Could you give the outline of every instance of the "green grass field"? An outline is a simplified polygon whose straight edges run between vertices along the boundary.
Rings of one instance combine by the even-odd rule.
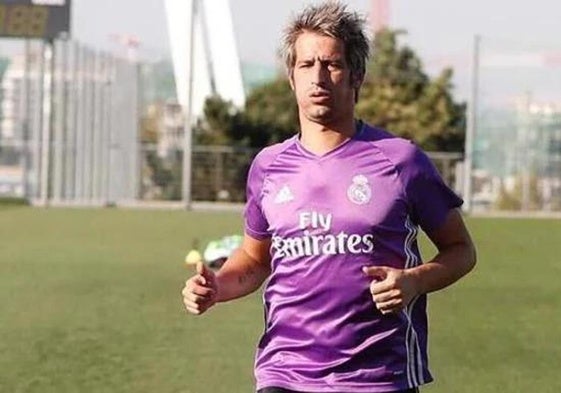
[[[183,311],[179,291],[190,272],[182,262],[195,237],[203,244],[210,238],[241,231],[240,213],[203,213],[164,211],[38,209],[0,206],[0,392],[38,392],[42,393],[83,392],[181,392],[202,393],[251,392],[253,388],[252,368],[254,345],[262,329],[262,313],[258,294],[231,304],[221,305],[202,317],[187,316]],[[469,219],[469,223],[479,249],[479,265],[471,276],[454,287],[430,296],[431,333],[430,351],[435,382],[422,390],[430,393],[560,392],[561,386],[558,369],[561,362],[561,221],[545,220]],[[434,251],[424,243],[425,257]]]

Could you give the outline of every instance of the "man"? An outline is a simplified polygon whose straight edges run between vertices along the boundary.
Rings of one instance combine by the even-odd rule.
[[[188,280],[182,293],[186,309],[193,314],[201,314],[215,304],[244,296],[255,291],[267,280],[264,291],[265,331],[258,345],[255,367],[257,390],[265,393],[288,392],[417,392],[417,387],[432,380],[427,365],[427,339],[426,294],[450,285],[471,270],[475,263],[475,250],[458,210],[462,201],[446,187],[427,157],[411,143],[354,119],[354,107],[365,72],[368,48],[361,18],[338,3],[330,2],[305,9],[288,27],[284,39],[284,52],[290,83],[298,103],[301,133],[282,143],[264,149],[254,160],[248,178],[245,217],[245,235],[241,246],[216,274],[200,264],[198,274]],[[421,262],[416,240],[419,226],[425,231],[438,249],[437,257],[426,263]]]

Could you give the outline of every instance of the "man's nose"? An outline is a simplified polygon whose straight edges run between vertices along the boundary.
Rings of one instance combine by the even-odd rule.
[[[327,78],[328,71],[326,67],[320,62],[316,62],[312,70],[311,82],[316,85],[320,85],[320,86],[324,84]]]

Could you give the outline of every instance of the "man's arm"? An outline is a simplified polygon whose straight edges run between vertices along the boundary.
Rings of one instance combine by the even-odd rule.
[[[253,292],[259,288],[270,273],[270,256],[269,252],[270,240],[257,240],[246,234],[243,239],[241,247],[232,254],[216,274],[201,262],[197,263],[197,274],[187,280],[182,291],[184,305],[187,311],[196,315],[200,315],[218,302],[223,302],[241,297]]]
[[[259,240],[245,234],[241,247],[232,254],[217,273],[216,278],[218,292],[216,302],[223,302],[241,297],[251,293],[258,289],[270,274],[270,239]]]
[[[433,260],[418,266],[404,270],[387,267],[364,267],[364,273],[374,278],[370,286],[373,299],[378,309],[384,314],[398,311],[404,308],[415,296],[435,291],[449,286],[473,269],[476,262],[476,251],[468,231],[458,210],[454,209],[449,211],[443,225],[427,234],[438,249],[438,253]]]
[[[447,287],[455,282],[472,270],[476,262],[476,251],[470,235],[465,225],[461,215],[458,209],[453,209],[448,214],[443,225],[437,229],[427,234],[428,236],[438,249],[438,253],[433,260],[416,267],[409,269],[409,273],[415,278],[417,291],[420,294],[432,292]]]

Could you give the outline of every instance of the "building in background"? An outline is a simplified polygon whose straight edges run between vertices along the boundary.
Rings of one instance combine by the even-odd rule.
[[[13,57],[9,62],[2,76],[0,85],[2,94],[0,106],[1,110],[0,131],[0,138],[4,144],[14,143],[16,141],[20,141],[23,137],[23,121],[24,115],[22,112],[24,105],[23,100],[25,99],[24,88],[25,66],[25,56],[21,54]],[[36,93],[38,87],[39,74],[35,71],[30,70],[28,75],[29,85],[29,89]],[[32,114],[38,107],[37,94],[30,94],[28,102]],[[37,54],[31,54],[30,58],[30,62],[37,63]]]
[[[23,197],[34,204],[72,204],[97,205],[138,198],[138,164],[139,80],[137,63],[93,49],[74,41],[56,40],[52,46],[45,46],[39,41],[29,42],[27,68],[24,54],[13,57],[1,80],[2,94],[0,105],[2,112],[0,123],[0,195]]]
[[[519,100],[512,108],[501,110],[496,109],[482,114],[475,143],[474,160],[474,190],[473,197],[474,207],[485,208],[498,208],[512,210],[561,210],[561,125],[561,103],[540,104],[527,97]]]
[[[164,102],[162,115],[159,126],[160,133],[157,148],[158,156],[165,159],[175,157],[175,153],[181,149],[183,139],[184,123],[185,119],[181,105],[175,101]]]
[[[20,54],[3,61],[2,72],[0,86],[1,91],[0,100],[0,196],[8,196],[23,197],[24,193],[23,180],[23,169],[20,164],[22,144],[24,133],[24,104],[29,105],[30,113],[35,113],[39,108],[38,96],[39,86],[39,73],[31,70],[28,75],[29,84],[28,88],[30,93],[26,103],[24,103],[25,97],[25,59],[24,55]],[[37,63],[39,57],[33,52],[30,56],[30,63]]]
[[[173,152],[182,149],[185,116],[177,99],[172,61],[163,60],[153,63],[146,63],[142,64],[141,98],[144,110],[144,116],[150,118],[158,117],[156,149],[159,157],[164,159],[171,158]],[[243,78],[244,93],[248,95],[254,89],[277,78],[282,71],[275,66],[266,65],[255,63],[241,62],[241,71]],[[198,115],[197,120],[201,120],[202,113]]]

